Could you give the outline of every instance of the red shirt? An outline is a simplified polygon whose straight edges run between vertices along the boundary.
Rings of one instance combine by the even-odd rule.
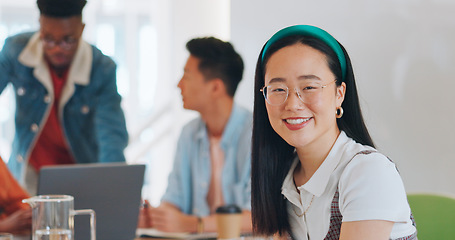
[[[70,164],[75,162],[71,154],[64,137],[60,121],[58,115],[58,104],[60,101],[60,96],[68,75],[68,68],[60,78],[52,68],[48,67],[50,72],[54,88],[54,99],[52,108],[51,106],[51,111],[32,152],[29,162],[38,172],[41,167],[48,165]]]

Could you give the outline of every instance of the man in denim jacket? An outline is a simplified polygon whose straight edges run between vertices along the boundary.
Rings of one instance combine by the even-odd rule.
[[[9,82],[13,85],[16,99],[15,132],[11,155],[8,166],[13,175],[30,194],[35,194],[37,174],[42,166],[60,164],[104,162],[125,162],[123,151],[128,141],[124,115],[120,106],[121,98],[117,92],[116,79],[116,65],[110,58],[104,55],[96,48],[81,39],[84,26],[82,19],[82,10],[86,3],[86,0],[37,0],[40,11],[40,31],[35,33],[24,33],[7,39],[0,55],[0,91],[1,93]]]
[[[236,204],[242,211],[242,231],[251,232],[251,208],[250,163],[251,147],[252,113],[234,102],[234,95],[243,73],[243,61],[231,44],[212,37],[208,38],[197,38],[188,42],[186,46],[190,54],[186,63],[183,76],[178,85],[181,91],[184,108],[199,112],[200,116],[184,126],[179,139],[175,156],[174,167],[169,177],[168,186],[158,208],[142,208],[139,220],[139,227],[143,228],[152,227],[161,231],[172,232],[213,232],[217,230],[215,215],[218,206]]]

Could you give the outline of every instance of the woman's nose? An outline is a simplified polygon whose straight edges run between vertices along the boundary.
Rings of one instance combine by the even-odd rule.
[[[300,93],[295,89],[291,90],[293,91],[289,91],[289,94],[287,100],[285,101],[285,105],[286,109],[299,109],[303,108],[304,104],[300,97]]]

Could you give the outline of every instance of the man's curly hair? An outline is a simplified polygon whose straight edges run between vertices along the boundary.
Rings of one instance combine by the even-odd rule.
[[[82,16],[82,11],[87,2],[86,0],[37,0],[37,4],[41,14],[47,16],[51,17],[64,18],[74,16]]]

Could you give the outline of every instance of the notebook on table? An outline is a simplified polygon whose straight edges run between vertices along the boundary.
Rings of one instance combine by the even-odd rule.
[[[97,240],[133,240],[135,236],[141,199],[141,193],[143,182],[145,169],[145,165],[129,165],[125,163],[104,163],[100,164],[87,164],[61,165],[48,167],[44,167],[40,170],[38,186],[38,195],[57,194],[73,195],[74,199],[74,209],[93,209],[96,214],[96,232]],[[78,215],[74,217],[75,225],[75,240],[90,240],[90,216]]]
[[[152,238],[167,239],[171,239],[178,240],[176,239],[195,240],[216,240],[217,238],[217,233],[213,232],[202,233],[198,234],[194,233],[176,232],[164,232],[157,230],[153,228],[138,228],[136,232],[137,236],[141,238],[141,239]]]

